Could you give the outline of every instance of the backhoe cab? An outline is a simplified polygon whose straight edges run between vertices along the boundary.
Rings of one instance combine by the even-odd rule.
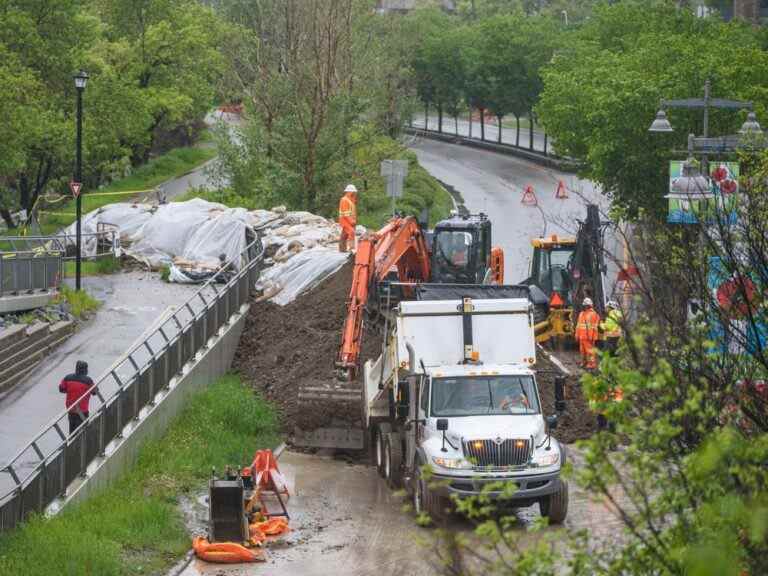
[[[453,215],[448,219],[440,221],[435,227],[429,238],[431,242],[431,282],[445,284],[500,284],[504,282],[499,276],[498,265],[494,263],[494,252],[492,248],[491,223],[485,214],[474,215]]]

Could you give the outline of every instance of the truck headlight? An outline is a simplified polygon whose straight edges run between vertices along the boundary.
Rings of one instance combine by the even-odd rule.
[[[440,467],[448,469],[470,469],[473,467],[472,464],[463,458],[449,458],[433,457],[432,459],[434,464]]]
[[[543,450],[535,453],[532,460],[533,464],[539,467],[548,467],[556,465],[560,459],[560,454],[559,450],[552,449],[548,451]]]

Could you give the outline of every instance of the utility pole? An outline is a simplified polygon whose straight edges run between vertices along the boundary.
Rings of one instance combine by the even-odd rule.
[[[76,291],[81,290],[81,255],[82,241],[81,228],[82,206],[82,95],[87,83],[88,74],[82,70],[74,76],[77,98],[76,129],[76,162],[74,179],[70,186],[76,198]]]

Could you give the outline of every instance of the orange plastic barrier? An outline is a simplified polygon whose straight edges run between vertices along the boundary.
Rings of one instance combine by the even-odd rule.
[[[261,550],[248,549],[243,545],[231,542],[211,543],[206,539],[201,537],[196,537],[193,541],[193,548],[197,557],[205,561],[215,563],[248,563],[253,562],[266,561]]]

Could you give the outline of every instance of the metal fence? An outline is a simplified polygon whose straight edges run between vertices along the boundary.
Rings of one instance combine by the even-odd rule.
[[[63,273],[63,252],[59,250],[50,250],[42,253],[25,251],[21,252],[0,252],[0,297],[12,295],[25,294],[40,291],[46,291],[58,287]]]
[[[125,426],[138,418],[143,407],[154,404],[157,393],[169,387],[170,382],[197,353],[202,350],[248,299],[257,280],[264,257],[263,246],[258,238],[247,246],[241,255],[209,280],[190,298],[169,315],[160,319],[147,336],[97,381],[89,417],[72,435],[67,432],[67,414],[64,410],[38,434],[0,470],[0,532],[13,528],[34,512],[42,512],[57,498],[64,495],[67,488],[78,475],[84,475],[90,463],[105,452],[107,444],[120,437]]]

